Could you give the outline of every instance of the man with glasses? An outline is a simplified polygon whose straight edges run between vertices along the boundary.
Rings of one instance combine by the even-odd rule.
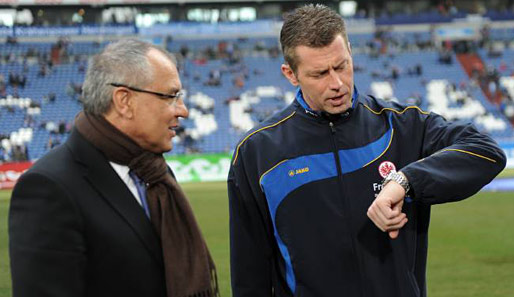
[[[136,40],[123,40],[107,46],[102,52],[91,59],[83,86],[82,101],[85,109],[76,117],[74,129],[65,144],[51,151],[22,176],[13,191],[9,219],[10,253],[14,296],[181,296],[217,296],[216,272],[213,262],[186,198],[161,154],[172,149],[172,139],[176,134],[180,119],[189,116],[181,95],[181,84],[174,57],[159,47]]]

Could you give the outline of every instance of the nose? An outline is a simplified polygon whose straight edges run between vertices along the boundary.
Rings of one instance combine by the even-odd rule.
[[[172,108],[174,108],[175,113],[175,117],[179,117],[186,118],[189,116],[189,112],[182,98],[180,98]]]
[[[334,69],[330,69],[329,72],[329,77],[330,81],[329,84],[329,88],[335,90],[339,90],[343,84],[339,74]]]

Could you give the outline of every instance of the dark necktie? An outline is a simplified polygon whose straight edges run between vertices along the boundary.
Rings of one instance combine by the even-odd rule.
[[[130,171],[129,174],[132,179],[133,180],[138,192],[139,196],[141,200],[142,206],[148,218],[150,218],[150,213],[146,198],[146,187],[143,181],[132,171]]]

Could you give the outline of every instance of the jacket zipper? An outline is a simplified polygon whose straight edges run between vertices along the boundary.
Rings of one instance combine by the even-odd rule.
[[[346,220],[350,230],[349,231],[351,239],[353,254],[356,255],[357,260],[356,261],[357,270],[359,274],[359,278],[361,291],[361,296],[366,296],[365,292],[362,269],[360,263],[360,258],[356,250],[354,237],[352,231],[351,223],[350,221],[350,217],[347,212],[348,212],[347,202],[344,201],[345,199],[343,198],[343,211],[345,214]],[[331,138],[333,147],[333,151],[335,158],[338,176],[339,181],[341,190],[344,194],[343,187],[343,178],[340,160],[337,147],[335,135],[336,131],[334,125],[330,120],[329,125],[331,132]]]
[[[335,132],[336,134],[335,128],[333,122],[329,122],[329,125],[331,132],[332,137],[331,137],[333,148],[333,150],[336,162],[338,176],[341,181],[342,181],[342,172],[340,164],[340,160],[339,157],[336,143],[335,138]]]

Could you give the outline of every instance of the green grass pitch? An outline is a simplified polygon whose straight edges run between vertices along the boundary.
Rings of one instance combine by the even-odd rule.
[[[428,278],[428,297],[496,297],[514,296],[514,193],[494,193],[482,192],[469,199],[455,203],[433,206],[432,211],[427,279]],[[190,199],[217,266],[222,297],[230,297],[228,214],[228,202],[225,183],[202,183],[200,184],[184,184],[183,187]],[[0,216],[2,224],[0,224],[0,297],[11,296],[7,240],[7,217],[10,191],[0,191]]]

